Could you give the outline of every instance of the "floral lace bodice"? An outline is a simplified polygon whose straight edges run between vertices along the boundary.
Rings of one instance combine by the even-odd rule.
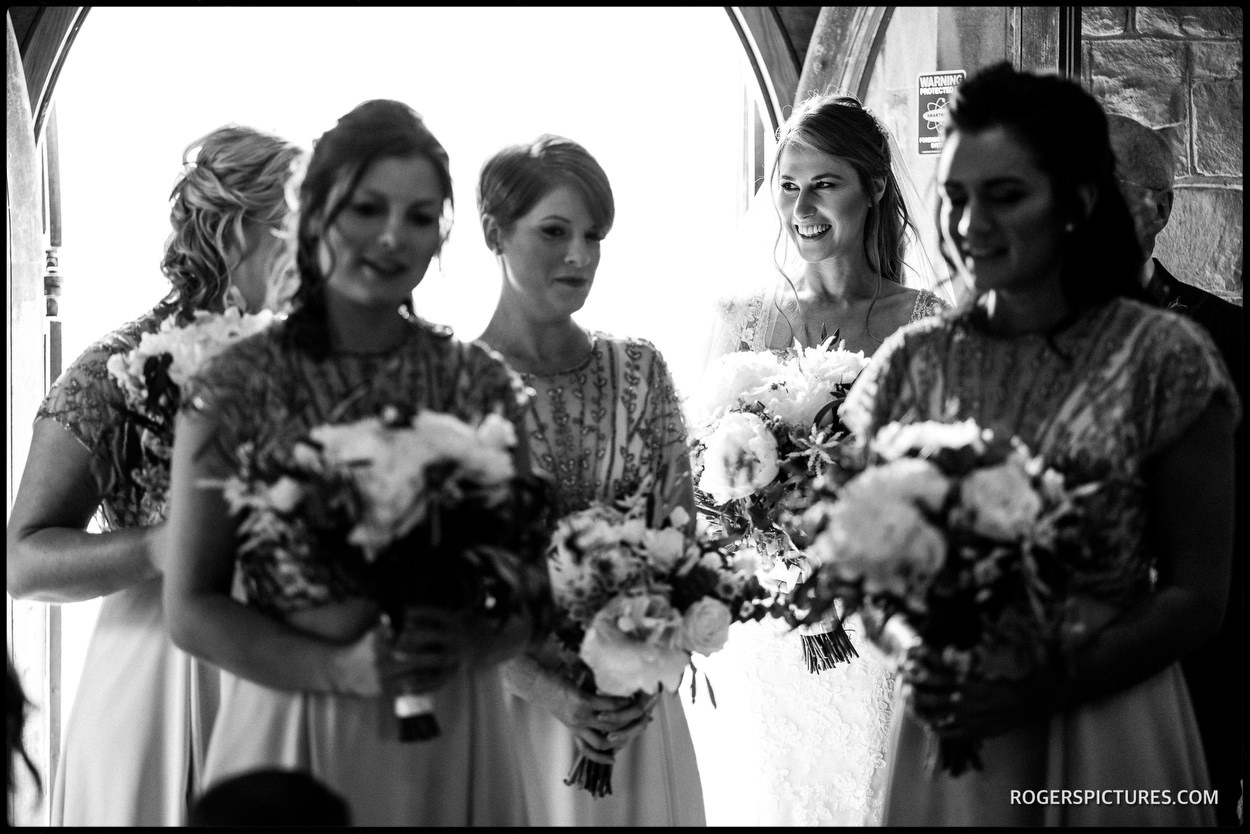
[[[759,352],[767,349],[768,337],[778,316],[778,308],[768,300],[772,297],[766,289],[760,289],[750,295],[720,299],[716,303],[717,319],[713,334],[710,357],[714,358],[726,353],[744,350]],[[948,307],[947,303],[938,296],[925,290],[919,290],[909,321],[914,322],[932,315]]]
[[[150,498],[144,489],[136,484],[131,472],[141,463],[139,429],[126,414],[124,393],[107,370],[108,358],[115,354],[128,352],[137,346],[145,333],[156,331],[172,309],[163,302],[138,318],[121,326],[90,346],[65,370],[51,387],[38,409],[35,419],[52,419],[65,428],[90,454],[92,472],[101,496],[98,518],[103,531],[149,526],[164,520],[165,504]]]
[[[318,424],[348,422],[375,415],[387,404],[408,405],[452,414],[463,420],[474,421],[491,412],[501,413],[520,427],[526,402],[523,385],[497,354],[480,344],[458,341],[445,329],[421,322],[413,324],[402,347],[385,354],[334,354],[321,362],[287,346],[282,337],[285,322],[235,344],[213,359],[186,388],[184,406],[210,414],[217,420],[222,448],[232,454],[245,442],[280,460],[290,454],[294,441]],[[360,593],[358,582],[323,555],[272,551],[263,553],[251,552],[241,558],[238,567],[248,603],[263,610],[285,612],[341,600]]]
[[[556,484],[555,512],[561,515],[583,509],[596,501],[609,501],[635,492],[649,475],[655,478],[652,492],[662,504],[661,514],[678,505],[692,512],[693,506],[685,424],[677,392],[663,357],[649,341],[637,338],[617,338],[595,331],[591,355],[576,367],[550,376],[522,375],[524,382],[533,389],[532,405],[526,416],[526,430],[535,469],[551,476]]]
[[[1050,340],[1039,334],[1006,339],[988,334],[972,313],[952,312],[903,328],[885,341],[858,379],[842,409],[842,417],[859,438],[867,438],[887,421],[973,418],[983,425],[1018,436],[1051,464],[1084,477],[1116,476],[1129,486],[1119,493],[1125,505],[1111,515],[1111,540],[1121,544],[1107,573],[1086,584],[1093,594],[1120,605],[1149,588],[1152,555],[1145,535],[1145,465],[1157,453],[1177,439],[1215,396],[1227,397],[1237,412],[1241,408],[1222,362],[1207,333],[1187,318],[1133,301],[1116,300],[1088,312]]]

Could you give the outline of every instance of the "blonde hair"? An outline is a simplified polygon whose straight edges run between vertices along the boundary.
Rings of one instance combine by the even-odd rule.
[[[167,241],[161,268],[173,286],[170,297],[186,314],[199,309],[220,309],[229,285],[230,273],[235,265],[228,254],[231,248],[240,253],[246,251],[245,226],[280,229],[289,209],[284,188],[296,162],[304,155],[299,147],[279,137],[247,127],[228,125],[213,131],[188,145],[183,156],[183,170],[170,194],[172,232]]]

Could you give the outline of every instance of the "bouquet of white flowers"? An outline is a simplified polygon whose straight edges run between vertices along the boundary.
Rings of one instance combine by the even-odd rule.
[[[519,475],[514,466],[515,429],[510,421],[492,413],[473,426],[449,414],[425,411],[410,417],[397,407],[387,407],[379,417],[315,427],[284,457],[246,445],[240,452],[240,470],[223,484],[223,493],[233,513],[241,513],[239,553],[279,548],[300,555],[321,551],[376,598],[383,615],[396,633],[403,627],[404,610],[411,605],[436,605],[502,624],[522,609],[541,616],[547,595],[541,555],[548,540],[540,524],[546,494],[539,478]],[[423,740],[439,734],[431,696],[401,691],[394,704],[402,740]]]
[[[813,502],[812,484],[836,458],[834,452],[848,435],[836,414],[851,384],[868,362],[863,353],[846,351],[835,334],[817,346],[805,349],[796,342],[793,351],[781,357],[772,351],[727,353],[704,377],[703,387],[692,400],[696,496],[699,510],[727,536],[737,539],[737,547],[752,547],[759,555],[764,577],[792,589],[811,569],[780,523],[784,515],[800,512]],[[835,616],[822,625],[805,630],[802,642],[808,669],[818,673],[856,654]]]
[[[548,568],[556,610],[556,637],[569,655],[578,658],[563,671],[585,691],[625,697],[677,688],[687,665],[694,671],[692,653],[710,655],[725,646],[730,623],[760,618],[769,613],[769,597],[754,576],[754,565],[740,563],[709,540],[690,534],[687,511],[677,508],[659,529],[648,525],[647,499],[642,494],[613,504],[597,504],[559,520],[548,550]],[[565,784],[581,786],[598,798],[611,793],[611,767],[577,756]]]
[[[792,601],[810,622],[837,603],[849,610],[860,610],[879,626],[872,637],[896,658],[918,643],[960,674],[1021,681],[1048,662],[1056,633],[1055,593],[1062,581],[1061,564],[1086,551],[1082,531],[1089,514],[1082,501],[1102,488],[1100,482],[1074,487],[1015,438],[999,435],[970,420],[955,423],[929,422],[886,424],[859,454],[844,450],[844,467],[817,487],[822,498],[786,525],[818,567],[797,590]],[[980,768],[979,743],[941,739],[935,764],[953,775]]]
[[[141,450],[140,465],[130,474],[145,491],[145,501],[158,508],[165,504],[169,487],[169,469],[172,451],[174,420],[181,403],[181,388],[207,361],[232,343],[265,329],[275,320],[271,313],[248,314],[229,307],[223,314],[197,310],[193,322],[179,327],[176,313],[165,319],[157,331],[143,334],[138,345],[127,353],[118,353],[109,357],[106,367],[123,392],[127,416],[138,425]]]

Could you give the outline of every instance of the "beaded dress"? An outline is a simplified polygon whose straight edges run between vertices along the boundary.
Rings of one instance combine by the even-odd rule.
[[[1152,590],[1153,543],[1146,535],[1145,471],[1154,456],[1181,436],[1214,398],[1224,398],[1238,414],[1241,409],[1224,366],[1208,335],[1187,318],[1119,298],[1084,313],[1057,334],[998,337],[988,332],[975,313],[950,313],[903,328],[886,341],[854,386],[842,411],[845,422],[862,438],[891,420],[968,419],[1018,435],[1035,452],[1068,471],[1118,474],[1129,481],[1120,510],[1107,520],[1112,541],[1123,542],[1070,628],[1074,646]],[[1152,804],[1139,800],[1042,804],[1011,803],[1011,790],[1077,789],[1131,791],[1209,789],[1197,726],[1179,664],[1172,665],[1143,682],[987,740],[982,751],[985,769],[955,778],[925,770],[925,730],[898,708],[893,712],[885,825],[1208,825],[1214,822],[1212,805]]]
[[[884,799],[885,754],[894,676],[887,661],[858,631],[855,618],[848,618],[846,630],[860,657],[816,675],[806,669],[800,637],[777,620],[734,624],[727,647],[702,661],[718,700],[714,710],[708,702],[685,705],[699,753],[710,825],[752,825],[851,826],[880,824]],[[710,357],[738,350],[765,351],[779,312],[765,288],[747,296],[720,300]],[[921,290],[918,294],[909,320],[918,321],[947,306],[937,295]]]
[[[678,397],[664,358],[649,341],[636,338],[616,338],[594,331],[590,356],[574,367],[551,375],[522,374],[525,383],[533,389],[532,406],[525,419],[534,468],[554,480],[556,512],[561,515],[584,509],[593,502],[614,500],[635,493],[648,477],[656,478],[652,489],[662,516],[674,505],[694,511],[685,425]],[[654,721],[614,758],[611,795],[600,798],[563,783],[576,754],[573,732],[541,706],[510,695],[509,708],[525,742],[523,776],[534,825],[622,826],[700,826],[705,824],[703,799],[694,748],[677,692],[664,692],[652,713]]]
[[[206,784],[261,766],[306,770],[346,799],[355,825],[459,826],[518,825],[527,823],[513,729],[507,720],[497,667],[463,668],[435,693],[435,709],[442,733],[432,741],[400,742],[388,698],[349,697],[327,692],[277,690],[222,672],[222,705],[207,754]],[[251,440],[260,448],[290,449],[295,439],[320,423],[353,421],[378,414],[383,405],[402,404],[449,413],[465,421],[499,411],[519,426],[525,400],[521,383],[497,355],[480,345],[458,341],[446,329],[416,321],[398,348],[381,354],[333,353],[321,362],[289,346],[282,338],[286,322],[236,343],[213,360],[189,386],[188,404],[217,418],[226,450]],[[237,587],[246,604],[275,617],[363,595],[359,582],[322,555],[251,551],[237,562]]]
[[[51,788],[52,825],[177,826],[183,824],[188,798],[197,790],[205,746],[217,706],[218,671],[180,651],[170,640],[163,613],[160,577],[105,595],[88,645],[79,685],[64,731],[61,756]],[[102,498],[96,517],[102,532],[151,526],[164,520],[165,506],[123,474],[137,461],[138,429],[123,415],[124,394],[106,369],[109,356],[136,348],[144,333],[155,332],[172,310],[163,303],[88,347],[53,384],[36,415],[36,420],[51,419],[63,427],[91,454],[91,469]]]

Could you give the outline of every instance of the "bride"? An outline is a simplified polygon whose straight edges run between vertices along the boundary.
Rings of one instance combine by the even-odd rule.
[[[734,350],[787,352],[796,344],[812,347],[836,332],[846,349],[870,355],[899,327],[947,307],[946,302],[932,291],[905,286],[905,279],[932,286],[931,270],[910,270],[904,263],[909,239],[919,241],[892,164],[890,136],[871,113],[851,96],[821,95],[805,100],[779,130],[773,170],[773,198],[785,235],[777,230],[777,247],[792,244],[800,260],[769,287],[718,302],[709,361]],[[845,626],[859,657],[818,674],[807,671],[800,637],[775,620],[734,626],[728,646],[700,664],[715,689],[716,709],[704,700],[687,707],[701,772],[709,825],[879,825],[881,820],[886,740],[894,678],[885,658],[861,637],[853,617]]]

